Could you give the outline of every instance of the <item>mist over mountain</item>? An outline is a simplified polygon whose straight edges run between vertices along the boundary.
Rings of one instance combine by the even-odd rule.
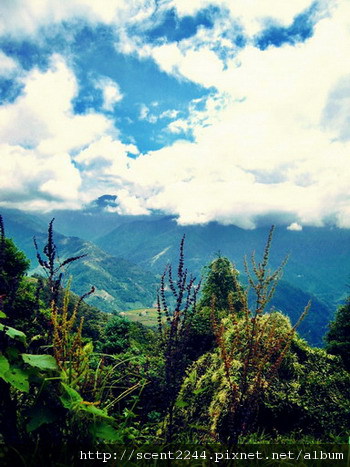
[[[188,270],[198,277],[205,273],[205,266],[219,254],[228,257],[240,272],[240,280],[245,284],[244,257],[248,259],[255,250],[256,261],[260,260],[265,246],[269,228],[265,227],[249,230],[213,223],[204,225],[184,226],[178,225],[174,217],[157,215],[151,217],[141,216],[124,216],[109,212],[99,207],[80,212],[63,211],[47,214],[30,214],[15,210],[2,210],[6,232],[26,254],[31,261],[31,271],[40,273],[33,243],[33,235],[42,249],[46,241],[48,221],[55,215],[55,240],[61,260],[71,256],[86,254],[84,258],[71,264],[66,272],[66,277],[73,276],[72,290],[81,295],[95,285],[96,292],[88,299],[89,303],[104,311],[112,312],[153,306],[160,275],[168,263],[177,266],[180,240],[185,233],[185,262]],[[314,345],[322,345],[322,338],[337,306],[347,294],[348,260],[350,253],[350,230],[323,228],[305,228],[299,232],[279,226],[274,231],[270,260],[271,268],[276,268],[288,254],[289,258],[284,270],[283,280],[279,283],[275,295],[267,309],[279,309],[288,315],[294,324],[310,299],[312,303],[310,312],[300,327],[300,333]],[[85,239],[90,235],[96,237],[99,231],[101,235],[94,242]],[[63,235],[61,229],[70,235]]]
[[[108,233],[123,223],[132,221],[145,219],[149,220],[151,216],[144,216],[122,215],[117,212],[118,208],[118,200],[116,195],[110,195],[106,194],[85,205],[81,210],[71,210],[67,209],[55,210],[45,213],[38,213],[37,216],[43,221],[47,223],[54,217],[56,230],[65,235],[70,236],[76,236],[88,240],[93,240]]]
[[[204,225],[194,225],[182,226],[177,224],[175,218],[162,216],[155,219],[143,219],[121,224],[115,230],[95,240],[99,246],[114,255],[126,255],[131,260],[155,272],[160,272],[166,263],[176,261],[179,242],[184,233],[186,237],[186,259],[190,269],[199,274],[204,266],[219,252],[234,262],[239,271],[244,271],[243,261],[245,256],[249,257],[255,250],[257,258],[262,255],[270,227],[263,227],[252,230],[245,230],[232,225],[224,225],[214,222]],[[349,266],[350,248],[350,230],[328,227],[306,227],[301,230],[289,230],[284,226],[277,226],[274,233],[271,251],[271,266],[276,267],[289,255],[288,263],[284,269],[284,279],[293,285],[315,295],[321,300],[332,306],[342,301],[347,293],[347,286],[350,270]]]

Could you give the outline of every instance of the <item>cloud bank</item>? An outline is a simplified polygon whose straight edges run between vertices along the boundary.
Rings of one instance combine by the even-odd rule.
[[[286,3],[274,0],[238,1],[174,0],[157,5],[153,1],[125,2],[76,0],[69,2],[29,2],[4,3],[9,19],[0,30],[16,37],[34,37],[40,29],[64,21],[81,21],[113,27],[115,50],[141,62],[149,59],[162,72],[181,81],[190,82],[207,91],[204,98],[189,100],[187,117],[172,108],[157,114],[157,107],[135,102],[139,120],[152,124],[166,122],[165,134],[174,135],[178,139],[155,150],[145,152],[120,130],[118,108],[130,92],[102,74],[93,83],[102,94],[101,109],[78,114],[74,112],[73,102],[80,91],[72,58],[53,54],[48,70],[33,69],[26,73],[20,72],[23,91],[15,100],[0,107],[0,128],[4,171],[0,175],[1,204],[34,209],[48,209],[59,206],[76,208],[106,193],[118,195],[117,213],[144,214],[157,210],[176,215],[181,224],[204,223],[214,220],[252,229],[265,216],[277,218],[294,230],[300,230],[303,225],[321,225],[332,223],[342,227],[350,228],[350,4],[345,0],[314,3],[304,0]],[[149,32],[156,23],[159,30],[167,11],[176,12],[178,25],[182,18],[195,17],[202,11],[209,11],[212,27],[198,26],[191,35],[184,33],[183,39],[172,41],[163,36],[151,41]],[[306,10],[308,23],[312,24],[312,34],[266,47],[259,46],[259,33],[286,29]],[[14,59],[2,53],[0,60],[8,76],[19,68]],[[131,76],[130,80],[142,80],[142,76]]]

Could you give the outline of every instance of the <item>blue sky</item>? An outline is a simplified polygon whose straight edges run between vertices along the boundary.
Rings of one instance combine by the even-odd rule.
[[[121,214],[146,214],[155,210],[177,215],[180,223],[205,223],[213,220],[253,228],[261,218],[273,215],[294,230],[304,226],[331,223],[344,227],[350,227],[349,188],[349,163],[350,77],[349,48],[350,9],[348,0],[322,1],[296,0],[287,4],[278,0],[231,1],[227,0],[137,0],[130,5],[122,0],[52,0],[5,2],[0,8],[0,68],[0,131],[4,172],[0,176],[0,205],[32,210],[78,209],[104,194],[117,195],[118,205],[110,208]]]

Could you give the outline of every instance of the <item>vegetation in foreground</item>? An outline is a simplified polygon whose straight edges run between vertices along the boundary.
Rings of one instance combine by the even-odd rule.
[[[170,264],[161,278],[157,296],[157,308],[145,313],[144,318],[157,318],[157,326],[153,329],[119,315],[102,313],[83,303],[84,296],[93,293],[93,288],[80,298],[71,294],[63,276],[66,268],[80,257],[72,257],[59,262],[54,242],[52,221],[49,226],[47,242],[42,252],[37,244],[37,257],[45,277],[27,278],[28,261],[5,233],[1,218],[0,227],[0,389],[0,442],[7,451],[26,445],[36,455],[64,446],[94,446],[100,443],[219,443],[232,444],[245,441],[285,441],[298,440],[312,442],[348,441],[350,423],[349,324],[349,301],[337,311],[327,336],[325,349],[313,348],[298,336],[297,327],[309,309],[300,310],[300,320],[293,325],[281,311],[267,313],[265,309],[277,286],[284,264],[275,271],[269,271],[268,263],[273,231],[272,228],[260,263],[253,256],[245,263],[250,288],[240,285],[238,273],[228,259],[219,256],[208,266],[202,286],[185,268],[184,237],[180,243],[179,262],[175,271]]]

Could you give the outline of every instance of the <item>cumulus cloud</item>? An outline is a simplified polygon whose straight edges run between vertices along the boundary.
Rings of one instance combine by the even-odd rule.
[[[102,91],[103,101],[103,109],[108,111],[112,111],[115,105],[123,99],[123,95],[118,84],[118,83],[107,77],[100,77],[96,82],[96,87]]]
[[[191,0],[190,2],[186,0],[172,0],[171,3],[176,9],[179,16],[195,15],[202,9],[213,5],[227,10],[234,17],[241,22],[247,35],[251,36],[257,33],[265,27],[267,20],[286,26],[290,24],[295,16],[309,7],[314,3],[314,0],[296,0],[292,2],[282,2],[278,0],[254,0],[250,1],[244,0],[236,0],[233,2],[229,0]]]
[[[118,212],[140,214],[159,209],[179,216],[180,224],[205,223],[213,220],[253,228],[262,216],[271,215],[284,219],[289,229],[299,230],[302,225],[320,225],[332,221],[343,227],[350,227],[349,188],[350,184],[349,135],[350,4],[345,0],[324,3],[327,14],[319,17],[312,36],[303,42],[260,50],[254,43],[254,36],[270,24],[290,25],[294,17],[313,4],[310,0],[283,2],[275,0],[235,1],[177,0],[161,3],[157,13],[173,5],[179,16],[193,15],[210,4],[224,9],[210,31],[199,28],[194,36],[175,42],[148,42],[142,34],[150,25],[151,13],[155,11],[155,2],[145,0],[136,2],[75,0],[70,2],[63,1],[15,3],[3,2],[1,8],[7,9],[9,21],[1,27],[11,34],[20,34],[14,20],[16,12],[25,32],[34,33],[38,26],[73,18],[83,18],[87,21],[118,25],[118,51],[153,60],[162,71],[182,81],[188,81],[208,90],[206,97],[189,103],[189,116],[157,110],[149,105],[140,106],[139,118],[154,122],[162,118],[171,118],[166,130],[179,138],[192,137],[191,141],[179,140],[169,146],[141,155],[137,147],[122,142],[110,120],[101,114],[73,115],[71,103],[78,90],[75,76],[60,57],[55,57],[48,72],[33,70],[24,79],[24,92],[15,101],[0,108],[0,135],[7,148],[9,171],[3,180],[5,195],[11,187],[4,180],[12,180],[15,172],[28,173],[27,181],[21,175],[14,185],[17,193],[32,193],[34,202],[43,203],[56,197],[63,202],[85,202],[109,192],[118,195]],[[118,84],[108,80],[100,82],[104,97],[104,110],[110,110],[123,98]],[[239,48],[230,34],[238,24],[242,26],[247,43]],[[71,182],[63,200],[61,169],[67,173]],[[29,163],[22,170],[17,162],[21,157]],[[126,26],[139,21],[132,35]]]
[[[81,184],[81,179],[79,171],[73,166],[69,157],[67,154],[56,154],[49,157],[32,150],[17,146],[2,144],[0,147],[2,169],[0,175],[0,194],[1,204],[10,207],[18,207],[22,209],[28,209],[41,210],[49,207],[54,208],[62,205],[73,208],[77,208],[78,191]]]
[[[37,209],[48,209],[58,205],[79,207],[82,197],[80,191],[84,177],[83,172],[77,169],[72,154],[80,154],[83,148],[87,148],[109,132],[115,133],[112,123],[101,114],[91,113],[84,115],[75,115],[72,109],[72,101],[78,91],[77,83],[74,75],[61,56],[52,57],[51,65],[46,72],[35,69],[22,78],[24,89],[14,102],[0,106],[0,135],[2,143],[1,160],[2,165],[0,186],[1,190],[1,202],[7,205]],[[85,164],[87,157],[85,153],[85,159],[81,155],[81,162]],[[134,146],[127,149],[135,152]]]
[[[135,0],[131,3],[126,0],[100,0],[97,2],[93,0],[52,0],[30,1],[21,0],[15,1],[9,0],[5,0],[0,3],[0,35],[9,35],[15,37],[22,37],[25,35],[35,35],[40,28],[47,28],[52,25],[67,21],[80,19],[88,22],[92,24],[101,23],[110,25],[117,24],[126,24],[136,22],[141,22],[148,17],[154,12],[156,5],[155,1],[149,0]]]
[[[97,114],[75,115],[72,109],[71,101],[78,91],[77,83],[74,75],[61,57],[56,55],[52,59],[51,66],[45,73],[34,68],[23,80],[24,90],[14,102],[0,107],[0,136],[2,141],[10,144],[34,147],[44,153],[66,152],[94,140],[96,136],[107,130],[111,124],[104,116]]]
[[[263,51],[249,44],[224,64],[216,53],[205,45],[198,47],[198,37],[187,39],[183,42],[144,47],[143,52],[151,55],[163,71],[217,90],[216,98],[209,97],[206,112],[193,108],[189,120],[179,119],[169,123],[169,131],[176,133],[186,132],[190,127],[194,138],[194,142],[175,143],[171,148],[164,148],[136,160],[129,170],[133,183],[130,189],[142,196],[146,207],[178,214],[181,223],[202,223],[215,220],[227,223],[232,222],[247,228],[254,227],[258,218],[267,214],[285,214],[293,225],[321,225],[331,219],[344,227],[350,227],[348,202],[350,179],[347,123],[349,119],[348,94],[348,80],[350,40],[349,29],[350,8],[348,2],[340,1],[332,14],[321,19],[315,27],[314,35],[302,44],[271,47]],[[280,10],[279,21],[288,23],[301,8],[309,6],[311,2],[300,2],[296,5]],[[217,105],[218,96],[222,97],[225,104]],[[260,17],[260,9],[255,9],[255,18]],[[182,4],[184,15],[186,8],[188,2]],[[193,10],[195,1],[187,7]],[[245,9],[239,1],[237,8]]]
[[[295,222],[294,222],[288,226],[287,229],[287,230],[296,231],[302,231],[302,229],[303,229],[301,225]]]

